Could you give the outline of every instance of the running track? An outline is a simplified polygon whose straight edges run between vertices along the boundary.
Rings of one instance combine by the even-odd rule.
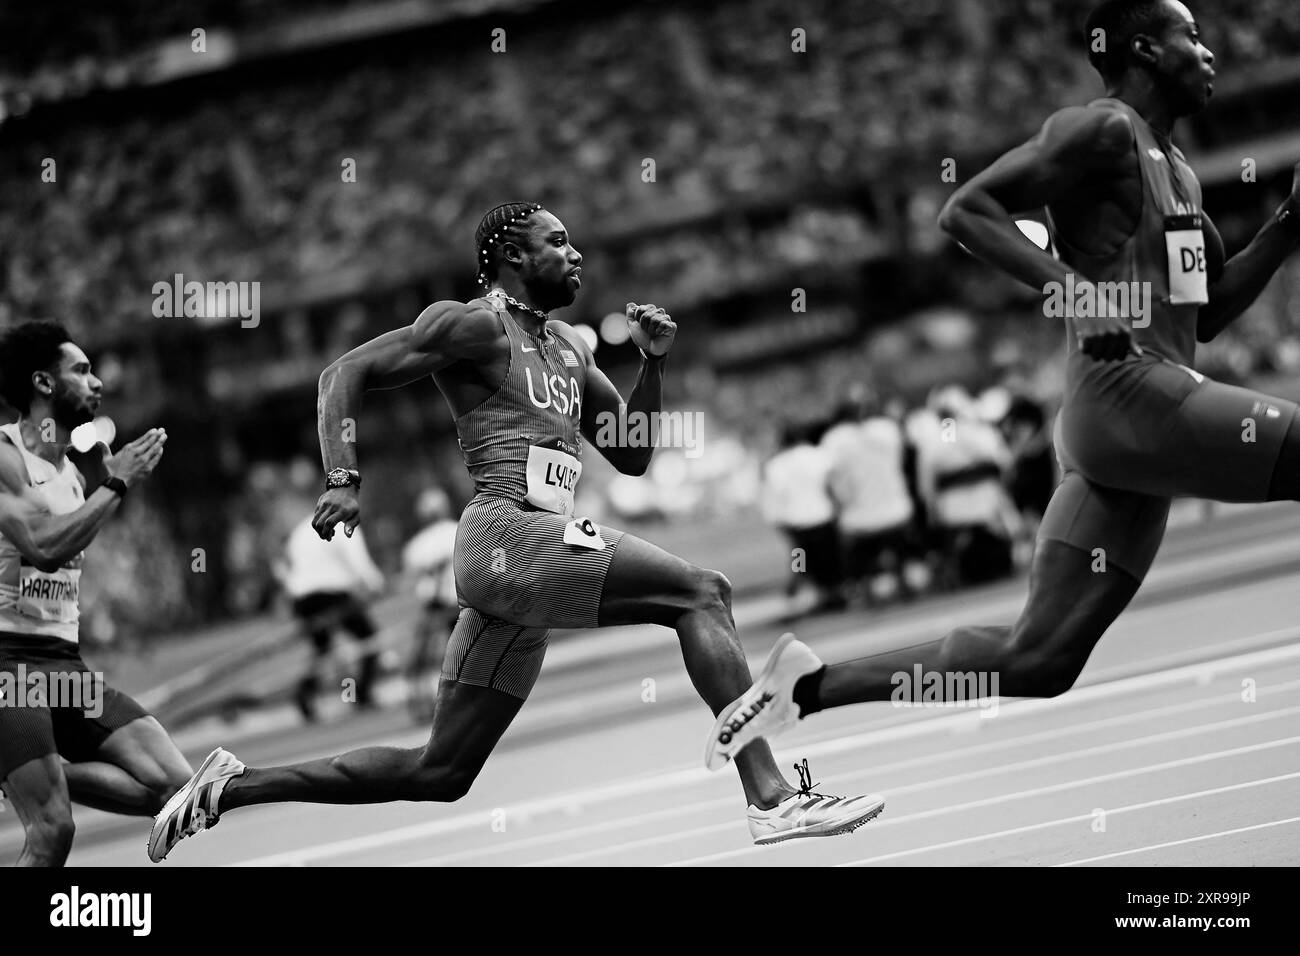
[[[864,705],[819,715],[776,743],[777,759],[793,779],[794,760],[807,758],[823,793],[879,791],[888,798],[884,815],[849,836],[752,847],[733,770],[710,774],[702,768],[703,736],[711,720],[686,683],[670,632],[647,628],[594,633],[567,640],[559,659],[597,649],[600,658],[583,667],[544,672],[537,691],[466,799],[452,806],[404,804],[364,807],[291,805],[236,811],[211,832],[183,843],[163,866],[190,865],[1042,865],[1296,865],[1300,857],[1300,512],[1294,507],[1245,510],[1171,538],[1143,593],[1097,648],[1078,687],[1055,701],[1001,701],[996,712]],[[1023,582],[1012,582],[866,618],[859,614],[829,615],[793,628],[829,661],[940,635],[954,624],[1008,621],[1023,600]],[[226,744],[252,764],[280,763],[372,743],[416,746],[426,737],[394,712],[320,728],[296,728]],[[144,865],[147,824],[80,809],[72,865]],[[770,625],[744,633],[752,666],[760,665],[780,628]],[[0,818],[0,860],[17,852],[12,813]],[[196,763],[214,741],[187,741],[187,753]],[[645,680],[655,680],[655,701],[641,700]]]

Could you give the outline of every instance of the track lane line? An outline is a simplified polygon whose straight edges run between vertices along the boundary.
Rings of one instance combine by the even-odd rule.
[[[1065,710],[1091,702],[1193,680],[1254,666],[1300,659],[1300,645],[1286,645],[1193,664],[1165,671],[1150,672],[1079,688],[1061,697],[1041,700],[1024,699],[999,705],[1001,718],[1037,717],[1045,710]],[[491,812],[484,810],[303,848],[246,860],[242,865],[302,865],[315,860],[483,826]],[[645,777],[614,782],[588,791],[568,792],[527,802],[518,811],[531,816],[580,804],[617,800],[633,794],[663,791],[707,781],[712,775],[703,766],[652,777],[647,788]],[[889,741],[904,740],[982,720],[977,708],[946,713],[940,716],[838,738],[804,748],[808,756],[825,756]],[[1264,633],[1300,636],[1300,626]]]
[[[1184,839],[1155,844],[1084,859],[1052,864],[1053,867],[1066,867],[1077,866],[1171,847],[1191,844],[1208,840],[1300,822],[1300,816],[1265,823],[1231,829]]]
[[[836,864],[837,867],[861,866],[938,850],[973,844],[999,838],[1047,829],[1069,823],[1085,822],[1094,818],[1092,813],[1043,822],[907,850]],[[1106,815],[1111,816],[1173,804],[1203,797],[1253,788],[1300,778],[1300,772],[1265,778],[1129,805],[1108,810]]]
[[[890,795],[921,792],[940,784],[945,786],[1153,744],[1279,719],[1300,713],[1300,705],[1290,708],[1180,728],[1176,730],[992,767],[957,775],[948,774],[929,780],[924,780],[890,791]],[[405,867],[434,866],[496,854],[521,851],[700,812],[725,809],[735,804],[734,796],[694,802],[625,818],[619,818],[529,837],[510,843],[462,850],[401,864]],[[1023,746],[1029,738],[1015,738],[978,745],[938,756],[927,755],[826,777],[826,782],[838,785],[870,775],[885,775],[916,767],[932,767],[936,760],[977,757]],[[1127,718],[1107,718],[1091,726],[1073,726],[1034,735],[1036,742],[1096,729],[1097,725],[1119,722]],[[721,859],[765,849],[750,846],[707,856],[696,861]],[[1189,708],[1186,704],[1156,709],[1175,713]],[[1300,680],[1275,688],[1300,687]]]

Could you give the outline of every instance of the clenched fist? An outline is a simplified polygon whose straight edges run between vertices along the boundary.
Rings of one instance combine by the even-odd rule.
[[[664,310],[652,304],[640,305],[630,302],[625,306],[630,336],[634,344],[646,355],[657,357],[665,355],[671,347],[677,328],[676,324]]]

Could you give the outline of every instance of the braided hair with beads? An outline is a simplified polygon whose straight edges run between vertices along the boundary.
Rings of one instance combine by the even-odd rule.
[[[511,202],[496,206],[484,215],[475,233],[477,271],[476,282],[487,288],[497,277],[503,245],[509,241],[524,246],[528,240],[528,233],[525,224],[530,217],[543,208],[540,204],[531,202]]]

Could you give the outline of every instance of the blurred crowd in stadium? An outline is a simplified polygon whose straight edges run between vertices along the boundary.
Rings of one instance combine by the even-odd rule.
[[[86,565],[86,626],[91,635],[147,634],[267,608],[276,590],[273,567],[292,526],[310,509],[320,482],[313,432],[315,376],[330,359],[377,332],[409,322],[428,298],[473,295],[470,238],[481,211],[506,198],[538,198],[569,224],[593,282],[567,318],[596,326],[630,296],[667,306],[684,330],[669,367],[668,408],[703,415],[704,454],[661,448],[646,479],[622,479],[589,455],[578,508],[653,535],[655,526],[761,512],[770,464],[794,448],[836,477],[805,527],[832,526],[851,573],[819,567],[828,601],[872,597],[860,565],[888,531],[896,568],[916,560],[915,588],[979,577],[960,557],[979,521],[945,520],[945,468],[991,485],[1004,541],[1024,543],[1051,467],[1042,465],[1060,384],[1061,329],[1043,320],[1037,298],[967,259],[940,235],[934,219],[951,186],[939,178],[944,159],[954,157],[961,177],[1033,130],[1049,111],[1100,95],[1078,38],[1086,6],[1074,0],[880,0],[871,4],[770,0],[607,4],[506,0],[400,3],[365,0],[240,0],[177,5],[141,0],[76,13],[60,0],[0,17],[6,56],[0,59],[0,235],[0,324],[43,316],[63,320],[90,344],[125,432],[166,413],[198,438],[159,470],[164,492],[141,497],[93,548]],[[368,487],[385,489],[367,513],[367,537],[380,565],[391,570],[415,528],[419,493],[439,485],[459,507],[471,494],[448,419],[433,388],[384,404],[392,440],[361,439]],[[1300,48],[1300,5],[1291,0],[1218,0],[1193,6],[1238,96],[1275,76]],[[1300,372],[1300,342],[1288,302],[1300,301],[1300,263],[1291,262],[1246,319],[1200,354],[1205,372],[1228,381]],[[181,272],[187,279],[261,281],[265,316],[261,329],[153,317],[151,288]],[[856,525],[830,425],[837,416],[867,430],[861,446],[898,459],[909,515]],[[1280,198],[1276,174],[1251,192],[1207,182],[1207,203],[1231,250],[1241,246]],[[184,60],[193,27],[204,25],[216,67],[167,73],[160,63]],[[221,578],[199,603],[187,556],[201,538]],[[634,368],[631,346],[602,343],[596,357],[620,381]],[[809,312],[790,311],[791,288],[807,290]],[[506,53],[489,51],[495,26],[505,26]],[[57,182],[40,181],[45,158],[57,160]],[[944,459],[972,435],[968,461]],[[804,30],[807,54],[792,51],[794,30]],[[355,159],[355,182],[340,174],[344,159]]]
[[[29,238],[7,251],[3,307],[8,314],[93,315],[100,324],[147,321],[148,287],[175,270],[196,278],[255,277],[291,288],[344,274],[361,289],[424,270],[449,255],[462,268],[467,260],[466,224],[499,200],[502,182],[520,196],[540,196],[585,233],[655,224],[672,210],[715,210],[750,201],[809,196],[878,181],[934,189],[938,163],[921,168],[918,157],[978,158],[1032,132],[1040,116],[1097,92],[1090,69],[1077,51],[1080,4],[1071,0],[1027,0],[1001,5],[902,0],[853,6],[825,0],[800,5],[811,56],[790,56],[791,11],[781,0],[736,0],[704,7],[635,3],[613,6],[590,25],[542,20],[507,38],[507,53],[492,55],[463,45],[369,50],[314,66],[288,65],[272,84],[251,80],[156,103],[136,113],[80,116],[68,125],[29,116],[33,132],[6,143],[10,168],[38,170],[44,157],[57,157],[63,174],[59,189],[35,189],[28,178],[6,177],[0,188],[0,231]],[[746,242],[745,230],[707,229],[639,261],[641,278],[670,302],[795,265],[863,254],[889,241],[847,212],[836,220],[795,216],[796,233],[765,243]],[[1202,15],[1221,62],[1236,71],[1300,47],[1300,7],[1289,0],[1234,0]],[[273,5],[247,3],[209,10],[212,24],[269,19]],[[162,11],[180,27],[199,15],[140,2],[142,24]],[[641,188],[639,157],[654,157],[661,180],[653,190]],[[653,82],[629,49],[654,50]],[[356,159],[357,182],[341,182],[341,157]]]

